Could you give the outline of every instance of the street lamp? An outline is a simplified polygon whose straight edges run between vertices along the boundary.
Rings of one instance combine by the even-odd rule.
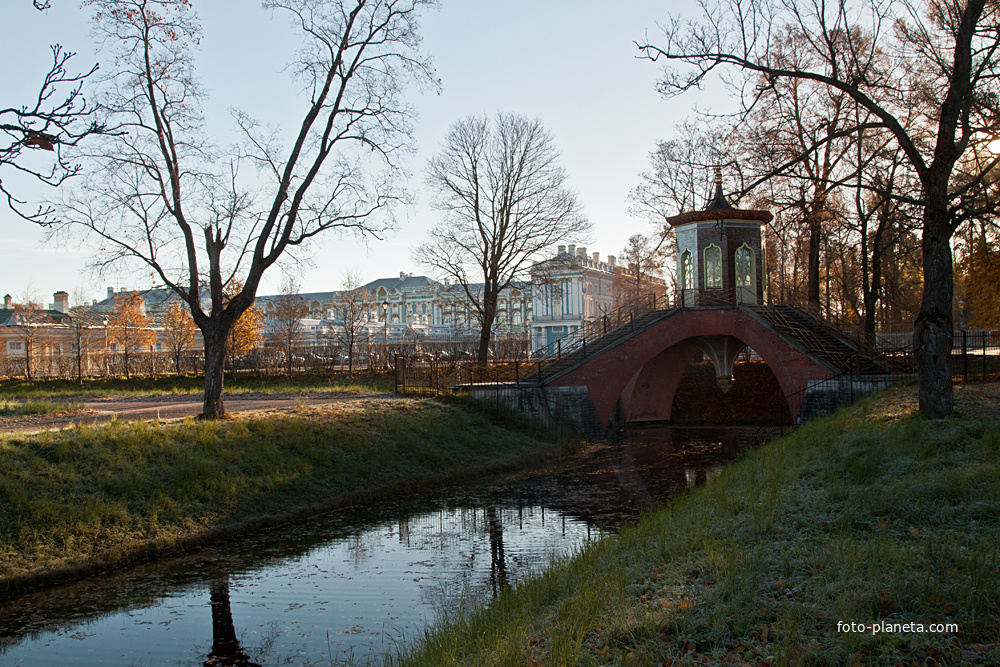
[[[384,320],[384,343],[386,358],[386,363],[388,367],[388,354],[389,356],[388,347],[387,337],[388,323],[388,311],[389,303],[385,301],[380,305],[382,305]]]

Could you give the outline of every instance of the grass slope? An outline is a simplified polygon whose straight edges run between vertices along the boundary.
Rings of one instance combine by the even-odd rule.
[[[749,454],[703,487],[673,500],[638,524],[504,593],[484,611],[457,617],[428,632],[422,643],[387,659],[393,666],[416,665],[900,665],[1000,663],[1000,394],[995,387],[958,389],[956,398],[963,415],[932,422],[915,415],[915,389],[892,390],[800,429]],[[838,623],[953,623],[958,627],[944,632],[838,632]]]
[[[502,416],[470,404],[446,404],[428,399],[369,398],[319,409],[301,407],[289,413],[238,417],[214,422],[190,420],[166,425],[148,422],[121,423],[0,439],[0,591],[9,593],[27,581],[80,566],[84,569],[119,564],[210,536],[270,522],[313,508],[355,503],[383,495],[399,493],[552,454],[559,449],[554,435],[518,417]]]

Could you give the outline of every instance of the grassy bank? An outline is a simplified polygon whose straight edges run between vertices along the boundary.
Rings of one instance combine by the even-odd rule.
[[[192,420],[165,425],[147,422],[121,423],[0,439],[0,593],[9,593],[26,584],[81,569],[113,566],[246,528],[271,523],[312,509],[359,502],[506,467],[559,451],[556,436],[518,417],[502,416],[466,403],[372,397],[318,409],[302,407],[288,413],[238,417],[214,423]]]
[[[27,380],[23,379],[0,380],[0,399],[37,400],[114,395],[136,396],[141,395],[185,394],[197,395],[204,392],[204,378],[200,375],[189,374],[180,376],[166,375],[155,378],[143,377],[130,378],[87,378],[81,384],[74,380],[58,379]],[[230,394],[261,392],[291,395],[320,391],[394,391],[392,373],[356,372],[352,378],[340,371],[319,375],[299,375],[284,377],[246,375],[226,376],[225,393]]]
[[[636,526],[584,550],[580,555],[501,595],[487,610],[455,619],[429,632],[423,644],[390,659],[393,665],[690,665],[701,664],[776,665],[862,665],[999,664],[1000,616],[1000,391],[995,387],[957,390],[958,415],[934,422],[915,415],[915,389],[894,390],[807,426],[746,456],[703,487],[677,498]],[[839,631],[837,622],[861,624],[956,624],[945,631]]]

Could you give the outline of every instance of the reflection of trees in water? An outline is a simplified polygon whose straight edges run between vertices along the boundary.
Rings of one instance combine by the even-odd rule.
[[[207,667],[261,667],[258,663],[253,662],[244,651],[239,640],[236,635],[231,609],[229,580],[228,576],[213,582],[210,586],[210,600],[212,623],[213,640],[211,652],[203,664]]]
[[[486,513],[491,552],[491,558],[490,581],[494,598],[504,588],[508,585],[506,565],[504,553],[503,528],[495,507],[487,507]]]

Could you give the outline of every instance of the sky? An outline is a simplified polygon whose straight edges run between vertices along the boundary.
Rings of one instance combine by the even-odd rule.
[[[651,232],[651,223],[629,214],[628,194],[639,182],[657,140],[669,139],[674,125],[698,109],[720,110],[726,98],[718,93],[699,91],[667,101],[654,90],[660,66],[640,57],[633,42],[658,36],[657,22],[666,21],[670,3],[649,0],[444,0],[422,18],[423,51],[430,55],[442,84],[440,92],[411,90],[407,97],[418,113],[415,128],[416,153],[406,161],[414,204],[399,212],[397,228],[381,242],[331,233],[310,247],[311,264],[297,276],[302,292],[340,289],[347,271],[358,273],[365,281],[406,273],[429,274],[413,257],[412,248],[423,241],[438,218],[425,191],[424,172],[427,159],[437,153],[450,125],[463,117],[506,111],[539,118],[553,135],[569,180],[594,228],[589,239],[566,239],[605,255],[619,254],[630,234]],[[211,128],[223,139],[232,128],[228,110],[236,107],[265,122],[284,127],[297,126],[306,101],[283,70],[295,48],[295,34],[284,17],[261,9],[254,0],[193,0],[205,32],[196,59],[199,77],[209,94],[204,106]],[[46,242],[41,230],[0,208],[0,292],[18,299],[31,292],[47,304],[57,289],[103,299],[107,287],[150,288],[150,275],[114,273],[102,276],[89,269],[91,258],[84,244]],[[49,12],[37,12],[29,0],[3,0],[5,38],[0,44],[0,106],[15,106],[29,102],[51,61],[49,45],[57,43],[77,53],[74,66],[81,70],[100,60],[90,31],[89,16],[77,0],[53,0]],[[258,293],[276,293],[282,281],[281,271],[271,269]],[[27,183],[20,192],[39,198],[53,194]],[[0,171],[6,183],[16,183],[16,176]]]

